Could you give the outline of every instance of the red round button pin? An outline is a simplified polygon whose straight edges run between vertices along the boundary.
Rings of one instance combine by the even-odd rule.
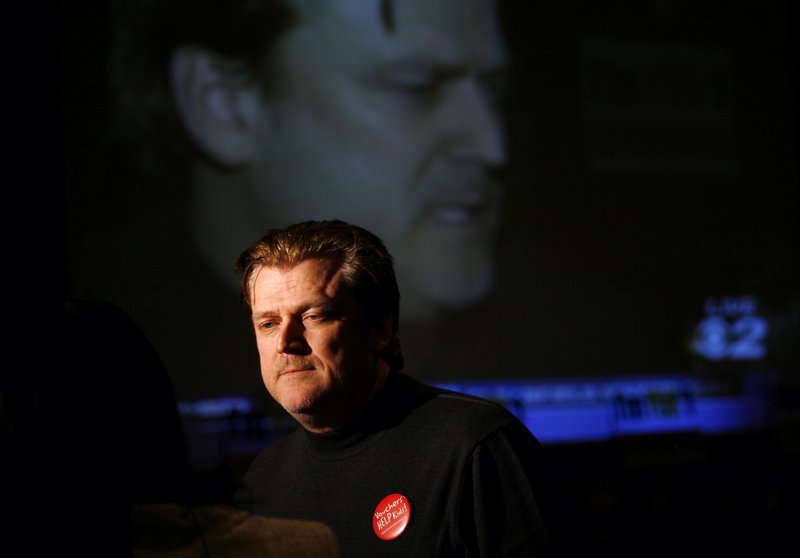
[[[404,495],[397,493],[393,493],[388,495],[378,503],[373,514],[373,528],[376,535],[381,539],[385,541],[394,540],[404,532],[410,521],[412,512],[410,501]]]

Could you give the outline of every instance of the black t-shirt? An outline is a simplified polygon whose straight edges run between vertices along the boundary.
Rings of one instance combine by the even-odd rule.
[[[400,373],[391,376],[379,395],[356,423],[331,435],[316,435],[300,429],[262,451],[245,475],[242,489],[236,496],[241,507],[264,516],[315,520],[329,525],[336,534],[344,557],[511,556],[553,556],[557,547],[562,556],[568,522],[538,441],[514,415],[493,402],[424,385]],[[401,494],[410,504],[410,522],[400,536],[390,541],[380,540],[372,526],[378,504],[390,494]]]

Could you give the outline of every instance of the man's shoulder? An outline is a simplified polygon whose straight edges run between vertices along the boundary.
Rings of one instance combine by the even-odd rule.
[[[491,400],[417,381],[405,376],[406,388],[424,395],[425,402],[414,410],[409,417],[415,422],[424,422],[427,426],[426,430],[438,428],[448,430],[462,431],[478,437],[484,436],[506,427],[520,424],[519,419],[500,403]]]
[[[443,387],[427,381],[421,381],[405,375],[399,374],[398,378],[403,385],[403,389],[414,391],[424,395],[435,404],[451,407],[455,410],[470,414],[508,416],[513,416],[507,408],[500,403],[489,399]]]

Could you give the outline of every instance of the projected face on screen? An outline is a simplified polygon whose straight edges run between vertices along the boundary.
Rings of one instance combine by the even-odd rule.
[[[313,218],[339,218],[361,225],[379,234],[395,257],[406,317],[421,317],[442,307],[462,308],[478,301],[492,287],[495,244],[504,192],[494,173],[506,163],[504,133],[497,104],[505,68],[505,54],[491,0],[406,0],[367,3],[360,1],[289,2],[297,8],[298,22],[280,38],[269,58],[272,87],[267,92],[255,81],[232,77],[212,54],[188,48],[178,53],[172,66],[182,116],[194,140],[221,166],[201,165],[195,174],[198,183],[195,228],[207,253],[227,275],[238,250],[271,227]]]

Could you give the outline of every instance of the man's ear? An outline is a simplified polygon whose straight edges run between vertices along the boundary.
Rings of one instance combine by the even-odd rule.
[[[393,335],[393,326],[391,316],[388,314],[384,314],[373,323],[373,330],[375,347],[378,352],[382,352],[389,344]]]
[[[179,115],[189,136],[212,160],[229,167],[245,165],[252,159],[257,151],[253,136],[263,107],[261,90],[255,79],[238,71],[234,62],[208,50],[195,47],[183,47],[174,52],[170,61],[169,72],[170,83]]]

